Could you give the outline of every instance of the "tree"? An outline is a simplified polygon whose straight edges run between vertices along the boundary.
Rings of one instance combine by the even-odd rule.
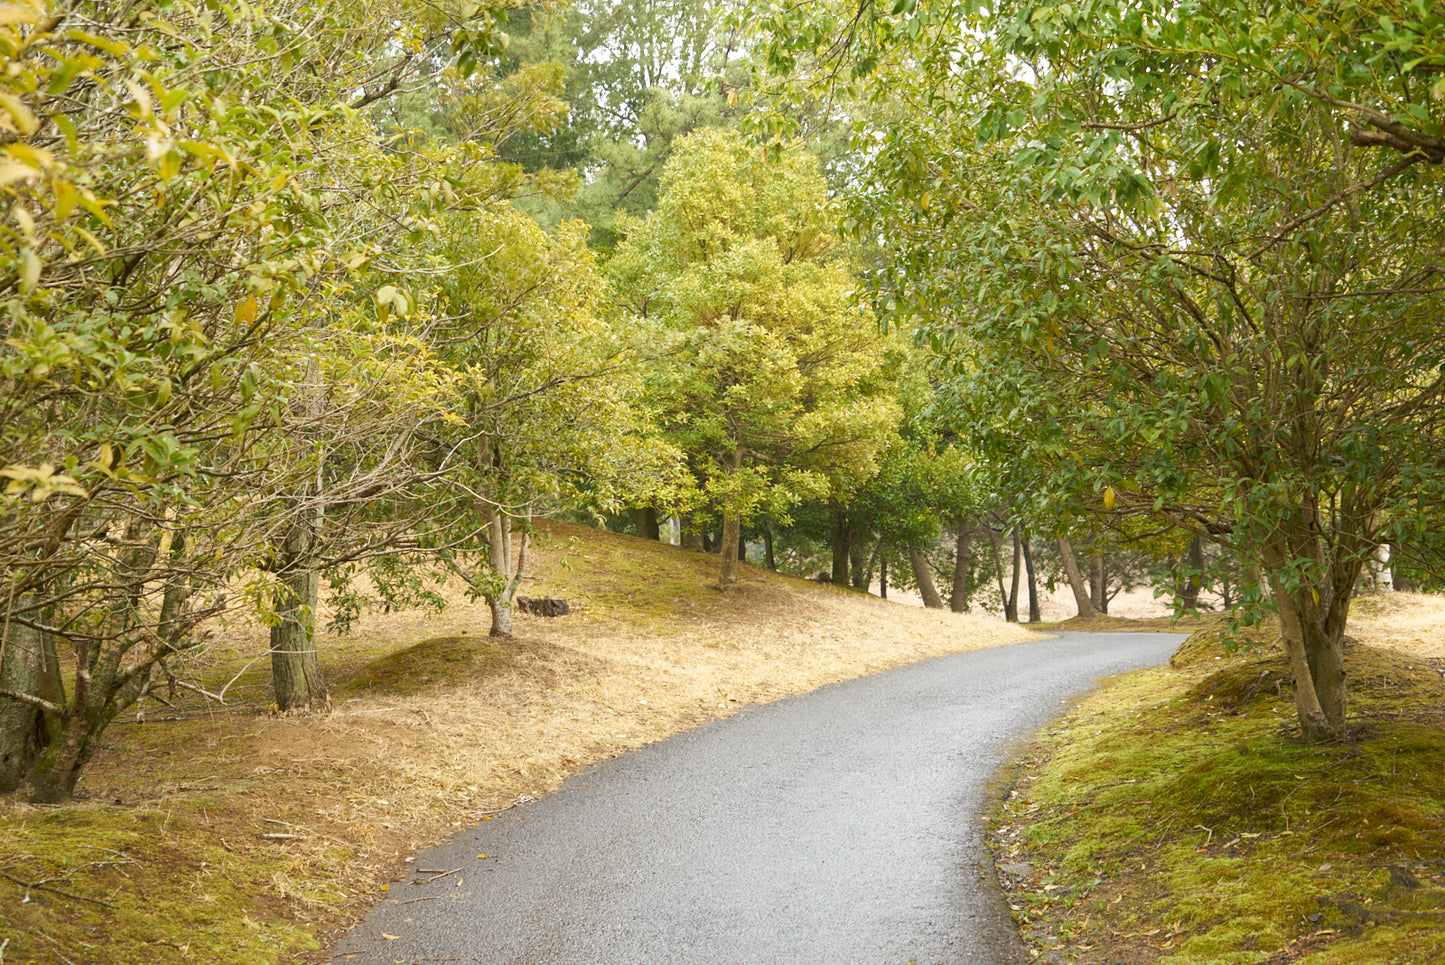
[[[408,78],[422,51],[447,44],[459,58],[474,57],[496,37],[488,10],[462,14],[419,4],[398,36],[395,5],[276,3],[217,13],[183,4],[137,3],[118,13],[106,5],[78,2],[57,10],[12,3],[0,16],[0,39],[9,69],[0,84],[4,146],[0,182],[12,219],[0,231],[0,415],[6,488],[0,499],[0,627],[0,789],[47,802],[68,797],[109,721],[156,685],[187,686],[175,673],[197,654],[190,634],[201,621],[239,604],[228,592],[237,574],[266,570],[309,509],[295,498],[315,456],[278,438],[277,429],[306,418],[311,327],[320,295],[367,255],[335,216],[360,195],[379,202],[390,188],[376,138],[354,112]]]
[[[627,223],[627,238],[608,267],[627,323],[658,347],[659,362],[649,368],[647,392],[651,408],[669,440],[688,456],[697,480],[698,500],[723,519],[720,583],[735,583],[739,532],[744,522],[765,510],[778,519],[797,501],[846,491],[871,474],[893,437],[899,411],[890,395],[884,337],[850,300],[851,272],[833,230],[823,182],[813,158],[794,147],[761,153],[733,134],[704,129],[679,141],[665,171],[660,206],[644,221]]]
[[[897,305],[960,359],[959,377],[983,411],[1031,426],[1009,468],[1020,490],[1045,489],[1063,505],[1107,519],[1148,515],[1258,560],[1294,671],[1300,726],[1316,739],[1337,737],[1345,727],[1346,687],[1342,640],[1356,577],[1380,544],[1423,529],[1445,474],[1438,439],[1445,408],[1438,252],[1441,240],[1440,120],[1441,12],[1380,3],[1308,9],[1251,3],[1090,5],[1043,2],[972,13],[965,6],[901,4],[893,14],[862,3],[848,58],[905,116],[876,152],[868,230],[891,242],[886,283]],[[816,46],[796,24],[808,14],[775,14],[789,50]],[[953,305],[952,319],[926,306]]]

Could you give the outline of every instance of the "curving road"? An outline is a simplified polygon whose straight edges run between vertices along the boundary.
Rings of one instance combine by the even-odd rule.
[[[418,855],[414,868],[463,871],[422,884],[425,874],[399,885],[332,953],[336,965],[453,962],[489,965],[955,965],[1003,965],[1026,960],[996,886],[977,816],[991,778],[1013,742],[1043,725],[1100,677],[1165,661],[1184,635],[1065,633],[1058,637],[944,657],[755,708],[586,770],[568,780],[558,792],[463,833],[447,844]]]

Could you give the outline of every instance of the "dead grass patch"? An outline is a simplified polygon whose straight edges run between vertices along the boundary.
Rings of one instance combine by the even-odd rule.
[[[331,941],[385,895],[386,884],[403,873],[404,857],[497,810],[548,792],[577,769],[749,706],[943,654],[1025,640],[1029,632],[997,620],[914,608],[745,566],[743,584],[726,594],[714,589],[716,559],[584,527],[551,524],[536,542],[523,595],[566,597],[577,612],[554,620],[518,614],[515,641],[490,640],[487,609],[455,592],[446,611],[369,614],[351,636],[320,640],[323,669],[333,689],[334,712],[302,719],[270,715],[264,628],[233,624],[224,631],[225,663],[207,670],[202,682],[215,690],[234,678],[225,708],[179,698],[174,709],[150,705],[145,724],[117,720],[80,786],[85,798],[66,807],[41,809],[9,804],[0,814],[0,918],[4,961],[103,965],[320,961]],[[48,878],[63,895],[20,885]],[[119,855],[118,864],[95,864],[95,854]]]

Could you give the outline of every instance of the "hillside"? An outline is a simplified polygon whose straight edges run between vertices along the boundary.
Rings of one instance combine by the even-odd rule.
[[[927,611],[748,567],[735,591],[715,590],[715,559],[640,540],[566,524],[547,524],[532,547],[522,595],[566,598],[575,612],[557,619],[518,615],[515,640],[491,640],[486,608],[444,589],[452,604],[438,615],[409,612],[367,615],[353,634],[318,644],[336,710],[328,716],[281,718],[269,713],[265,628],[236,626],[220,629],[221,660],[204,673],[205,688],[228,695],[225,707],[207,706],[186,691],[111,726],[105,749],[82,778],[78,803],[50,809],[8,804],[0,815],[0,887],[13,899],[0,905],[0,953],[7,965],[30,962],[144,963],[313,961],[407,869],[406,856],[468,823],[550,790],[581,767],[746,707],[934,656],[1024,639],[1028,632],[990,618]]]

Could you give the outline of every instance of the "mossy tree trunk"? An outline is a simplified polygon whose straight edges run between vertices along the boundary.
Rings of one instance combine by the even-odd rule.
[[[10,793],[20,786],[46,741],[42,704],[21,699],[27,697],[41,700],[46,678],[46,654],[41,630],[29,624],[34,599],[28,594],[15,601],[5,615],[0,640],[0,690],[11,692],[15,697],[0,696],[0,793]]]
[[[299,713],[328,710],[330,706],[329,690],[320,672],[316,636],[316,615],[319,603],[319,574],[310,568],[281,577],[281,595],[276,608],[277,623],[270,630],[273,684],[277,709],[283,713]]]

